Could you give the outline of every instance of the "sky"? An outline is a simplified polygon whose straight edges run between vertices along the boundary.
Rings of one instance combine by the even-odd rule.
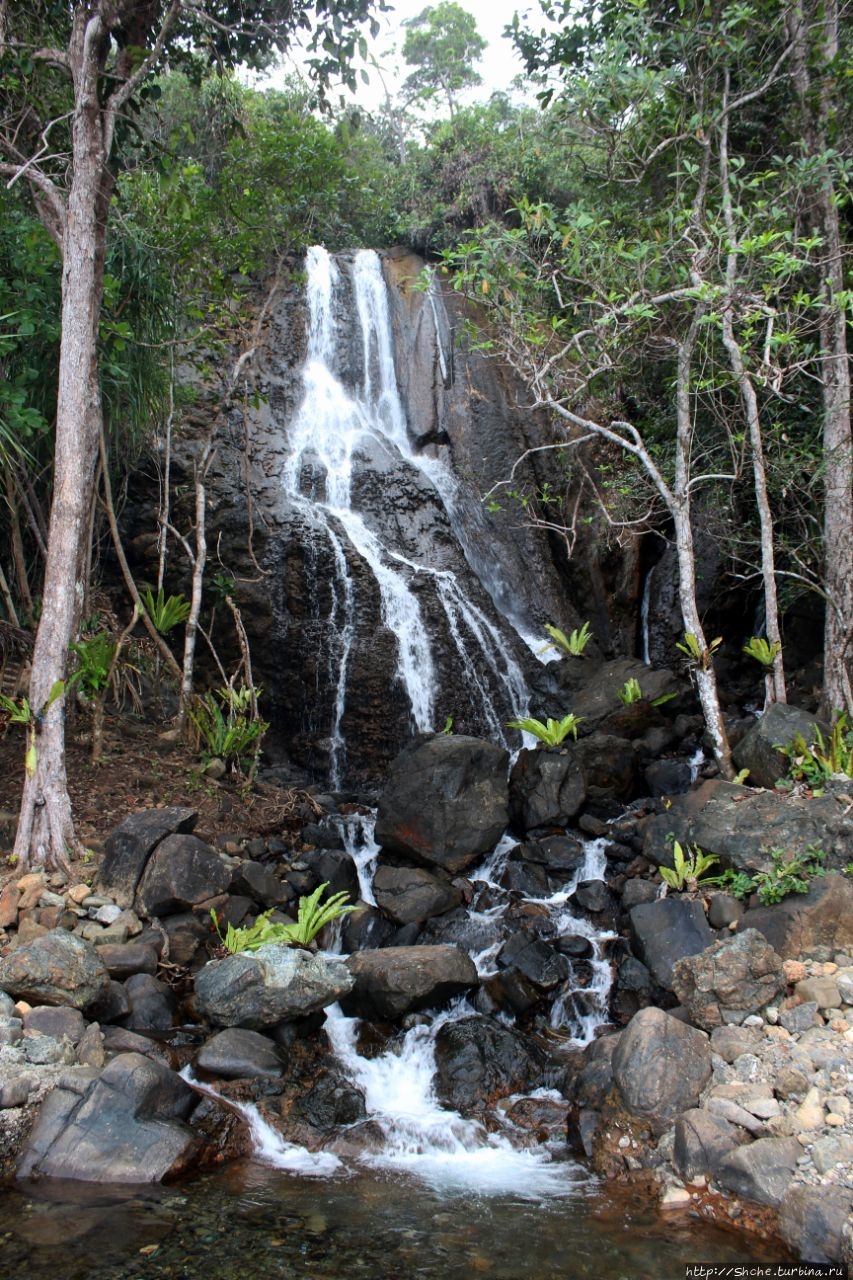
[[[521,64],[514,52],[511,42],[502,36],[503,29],[510,23],[515,12],[533,14],[533,26],[539,26],[541,17],[537,0],[458,0],[462,8],[475,17],[479,33],[488,44],[478,68],[484,83],[462,101],[486,100],[494,90],[508,90],[511,82],[521,71]],[[399,85],[411,69],[405,66],[399,53],[405,37],[404,20],[416,16],[434,0],[395,0],[392,12],[378,15],[381,31],[376,40],[370,42],[372,52],[381,69],[382,77],[368,66],[370,84],[361,86],[355,100],[363,109],[372,110],[380,106],[385,97],[384,80],[393,99],[395,86]]]

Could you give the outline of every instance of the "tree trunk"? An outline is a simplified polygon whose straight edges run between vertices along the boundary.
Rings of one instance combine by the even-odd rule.
[[[54,478],[41,618],[35,641],[29,700],[36,716],[36,766],[26,776],[14,852],[19,868],[46,867],[69,872],[68,853],[78,849],[67,786],[65,750],[65,697],[58,698],[41,714],[57,681],[65,679],[68,655],[82,597],[82,573],[102,411],[97,364],[97,335],[102,296],[107,217],[111,189],[97,91],[100,54],[99,40],[90,30],[78,41],[75,71],[76,108],[72,126],[73,170],[63,242],[62,310]]]

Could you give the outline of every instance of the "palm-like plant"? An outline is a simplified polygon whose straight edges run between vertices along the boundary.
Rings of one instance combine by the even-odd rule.
[[[560,720],[556,720],[550,717],[544,722],[532,717],[521,718],[507,722],[507,727],[530,733],[546,746],[559,746],[570,733],[576,741],[577,737],[577,729],[580,719],[573,713],[569,713]]]

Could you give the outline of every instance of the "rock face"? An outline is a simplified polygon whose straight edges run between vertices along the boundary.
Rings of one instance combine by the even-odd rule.
[[[195,977],[195,993],[199,1013],[214,1025],[258,1029],[301,1017],[320,1010],[338,1000],[352,989],[354,982],[343,962],[314,955],[299,948],[269,945],[259,948],[255,953],[234,955],[207,964]]]
[[[110,987],[109,975],[95,948],[82,939],[63,930],[53,930],[18,948],[0,961],[0,989],[15,997],[35,1004],[66,1005],[86,1011],[105,997]]]
[[[69,1080],[51,1093],[41,1110],[18,1166],[19,1177],[44,1176],[94,1182],[155,1183],[184,1166],[199,1142],[185,1123],[197,1098],[181,1078],[162,1065],[134,1052],[117,1056],[93,1079]]]
[[[375,834],[376,840],[386,848],[457,874],[493,848],[506,826],[508,817],[507,751],[491,743],[454,735],[439,735],[401,753],[391,767],[389,782],[380,799]]]
[[[678,1115],[696,1105],[701,1091],[711,1075],[711,1057],[708,1037],[700,1031],[688,1026],[659,1009],[650,1007],[637,1012],[621,1036],[612,1057],[613,1077],[628,1113],[646,1119],[654,1131],[660,1133],[676,1120]]]
[[[377,904],[390,918],[400,924],[419,923],[453,909],[461,903],[462,895],[459,889],[422,868],[379,866],[374,877],[373,890]]]
[[[746,912],[742,920],[743,927],[759,930],[779,954],[790,955],[808,954],[818,947],[848,949],[853,946],[853,881],[848,876],[832,874],[813,880],[806,895],[793,895],[770,907],[757,907]]]
[[[771,849],[782,848],[793,854],[804,852],[809,845],[818,845],[827,855],[826,868],[839,870],[847,865],[853,834],[853,817],[828,789],[825,796],[805,798],[755,790],[718,780],[710,780],[687,795],[674,797],[666,812],[648,819],[644,826],[644,855],[658,864],[664,862],[673,835],[684,845],[697,845],[706,853],[719,855],[722,866],[750,872],[755,870],[768,871],[772,868]]]
[[[709,1032],[727,1021],[739,1020],[769,1004],[786,987],[786,978],[781,958],[756,929],[746,929],[735,936],[716,943],[698,955],[682,958],[673,965],[671,988],[687,1011],[693,1024]]]
[[[468,955],[457,946],[435,946],[392,947],[371,951],[365,950],[349,957],[345,963],[355,981],[352,991],[340,1001],[346,1015],[382,1020],[396,1019],[411,1011],[440,1006],[454,996],[479,984],[476,968]]]

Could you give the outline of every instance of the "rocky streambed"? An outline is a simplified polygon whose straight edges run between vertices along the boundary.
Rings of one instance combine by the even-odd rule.
[[[192,833],[193,811],[173,808],[134,813],[110,835],[93,884],[50,885],[41,874],[10,879],[0,895],[0,1044],[0,1151],[8,1174],[152,1184],[246,1153],[250,1141],[241,1107],[250,1102],[298,1159],[366,1163],[406,1159],[429,1140],[480,1159],[504,1146],[523,1160],[514,1181],[559,1176],[570,1185],[586,1167],[607,1180],[640,1179],[667,1213],[696,1213],[777,1238],[810,1262],[850,1258],[853,1196],[853,885],[844,873],[845,801],[830,794],[828,872],[803,895],[771,907],[746,907],[721,893],[663,896],[658,865],[672,855],[661,826],[685,840],[718,827],[727,865],[760,867],[770,804],[797,840],[799,799],[710,781],[625,809],[624,768],[599,768],[609,744],[596,737],[558,751],[523,751],[509,772],[506,752],[476,739],[443,735],[419,741],[396,761],[380,803],[375,842],[365,815],[333,797],[317,797],[318,819],[304,824],[299,841],[221,839],[214,846]],[[238,926],[264,910],[286,914],[322,882],[359,902],[320,953],[276,947],[250,957],[222,955],[209,913]],[[433,1128],[402,1136],[390,1103],[376,1103],[376,1078],[399,1078],[412,1062],[427,1078]],[[227,1104],[199,1092],[196,1081],[212,1084]]]

